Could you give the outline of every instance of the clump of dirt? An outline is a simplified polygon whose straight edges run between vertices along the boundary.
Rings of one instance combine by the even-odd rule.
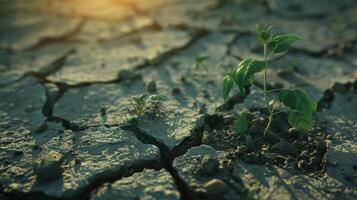
[[[231,159],[239,158],[247,163],[266,165],[274,165],[290,171],[303,172],[323,172],[326,160],[325,155],[327,148],[327,140],[331,140],[331,136],[326,133],[323,127],[315,127],[307,133],[301,132],[290,126],[287,121],[287,116],[284,112],[276,116],[273,122],[269,133],[265,137],[263,134],[265,125],[267,124],[268,117],[267,113],[264,109],[252,108],[248,114],[249,128],[248,132],[244,135],[239,135],[234,132],[233,127],[233,122],[236,116],[232,113],[227,113],[217,114],[208,117],[207,125],[203,134],[202,143],[209,145],[218,150],[227,152],[227,157]],[[222,122],[218,126],[217,122]],[[210,121],[214,122],[212,125]]]

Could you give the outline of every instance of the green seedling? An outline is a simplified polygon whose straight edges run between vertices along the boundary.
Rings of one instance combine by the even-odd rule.
[[[134,115],[135,114],[136,116],[140,116],[144,113],[144,109],[147,103],[148,94],[146,93],[144,93],[140,95],[132,98],[130,101],[131,109]]]
[[[194,60],[194,68],[195,70],[199,70],[200,68],[204,67],[204,62],[210,58],[207,56],[197,56]]]
[[[141,95],[133,97],[130,101],[131,110],[130,108],[131,113],[132,113],[138,117],[143,115],[145,113],[147,105],[152,102],[158,102],[163,101],[167,99],[165,96],[156,94],[150,95],[147,93],[146,93],[141,94]]]
[[[268,132],[274,115],[281,112],[275,112],[276,103],[280,101],[287,108],[288,116],[288,121],[290,125],[302,131],[307,131],[314,125],[313,115],[317,107],[317,103],[309,98],[309,97],[305,92],[300,89],[295,88],[293,89],[281,89],[267,90],[267,71],[270,58],[275,54],[283,53],[287,52],[291,45],[293,43],[300,39],[300,37],[294,34],[273,35],[271,30],[272,26],[265,29],[257,25],[257,40],[262,45],[264,52],[264,60],[250,59],[252,58],[245,59],[240,62],[237,68],[229,72],[222,80],[222,94],[225,101],[227,101],[230,91],[235,83],[238,87],[240,93],[245,93],[245,87],[251,85],[255,80],[255,73],[264,72],[263,83],[263,92],[267,110],[269,114],[268,122],[264,130],[264,137]],[[240,134],[247,131],[248,127],[245,114],[240,113],[234,123],[235,131]],[[271,95],[268,95],[273,92],[278,92],[278,99],[270,102]]]

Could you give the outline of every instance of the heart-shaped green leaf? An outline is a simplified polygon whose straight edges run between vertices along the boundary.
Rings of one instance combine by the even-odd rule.
[[[266,65],[264,61],[260,61],[255,59],[244,59],[244,60],[240,62],[239,66],[236,72],[235,81],[239,88],[241,93],[244,93],[244,87],[250,85],[254,80],[254,74],[259,72],[265,69],[265,65]]]
[[[312,127],[314,123],[313,119],[313,115],[316,110],[317,106],[317,103],[309,98],[307,94],[303,91],[299,89],[294,89],[292,90],[285,90],[281,91],[279,95],[279,99],[281,102],[292,110],[289,114],[288,118],[288,122],[293,126],[298,129],[304,131],[306,131]]]
[[[282,35],[274,36],[270,42],[269,41],[268,46],[269,50],[273,52],[274,53],[280,53],[284,52],[288,50],[292,43],[300,39],[300,37],[294,34],[286,34]]]
[[[314,119],[313,121],[312,116],[310,117],[304,115],[299,113],[300,112],[292,112],[294,111],[290,112],[288,116],[288,120],[289,124],[290,124],[297,129],[302,131],[306,131],[310,129],[314,124]]]

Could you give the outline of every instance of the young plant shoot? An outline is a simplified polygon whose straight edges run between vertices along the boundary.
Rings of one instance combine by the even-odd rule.
[[[165,96],[156,94],[149,95],[148,93],[142,93],[141,95],[133,97],[132,98],[130,101],[131,108],[131,112],[138,117],[141,116],[145,113],[145,109],[147,106],[149,102],[156,102],[163,101],[167,99]]]
[[[193,65],[194,70],[198,70],[202,68],[203,66],[204,68],[204,65],[205,61],[209,59],[209,57],[207,56],[197,56],[196,58],[195,56],[194,63],[194,67]]]
[[[267,124],[264,130],[264,137],[268,132],[274,116],[277,112],[274,112],[277,100],[270,103],[269,91],[267,89],[268,78],[267,75],[267,71],[269,67],[269,59],[275,54],[287,52],[292,43],[293,43],[300,39],[300,37],[294,34],[273,35],[271,31],[272,26],[265,29],[257,25],[256,33],[258,42],[261,44],[264,51],[264,60],[260,60],[248,58],[241,61],[237,68],[227,74],[222,81],[222,94],[225,101],[227,101],[230,91],[235,83],[238,87],[240,92],[245,94],[245,87],[251,85],[255,79],[255,73],[264,72],[263,81],[263,93],[267,111],[268,111],[269,115]],[[279,92],[278,100],[287,107],[288,117],[288,121],[290,125],[301,131],[308,131],[314,124],[313,115],[317,107],[317,103],[309,98],[307,94],[300,89],[276,89],[274,92]],[[240,113],[234,123],[234,128],[237,133],[241,134],[246,132],[248,128],[245,113]]]

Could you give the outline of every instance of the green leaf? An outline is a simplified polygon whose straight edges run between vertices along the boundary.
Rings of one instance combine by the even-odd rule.
[[[297,112],[290,112],[288,116],[288,121],[291,125],[299,130],[303,131],[307,131],[308,130],[314,125],[314,121],[311,115],[311,118]]]
[[[247,120],[246,115],[244,112],[241,112],[234,121],[234,131],[238,134],[245,134],[247,132],[248,128],[248,124]]]
[[[271,30],[273,26],[268,27],[267,29],[263,29],[260,25],[256,25],[256,28],[257,38],[260,43],[263,44],[267,43],[271,41],[273,37],[273,33],[272,35]]]
[[[268,46],[269,50],[273,52],[274,53],[280,53],[284,52],[288,50],[292,43],[300,39],[300,37],[294,34],[286,34],[282,35],[274,36],[270,42],[269,41]]]
[[[295,89],[291,90],[282,90],[279,95],[279,99],[281,102],[292,110],[289,114],[288,118],[288,122],[294,127],[300,130],[305,131],[306,131],[312,127],[314,123],[313,116],[314,112],[315,112],[317,107],[317,103],[309,98],[307,94],[303,91],[299,89]]]
[[[205,60],[209,59],[209,57],[207,56],[198,56],[195,58],[194,69],[197,70],[202,67],[203,67],[203,64]]]
[[[259,72],[265,69],[265,63],[266,62],[253,59],[244,59],[244,60],[240,62],[239,66],[236,72],[235,81],[239,88],[241,93],[244,93],[244,88],[249,85],[253,82],[255,78],[254,74]]]
[[[222,95],[224,99],[224,101],[227,101],[227,99],[232,88],[234,81],[234,73],[232,74],[233,73],[226,75],[222,81]]]
[[[145,103],[146,99],[147,99],[148,95],[147,93],[144,93],[138,96],[134,97],[133,96],[133,100],[137,103],[140,104]]]

